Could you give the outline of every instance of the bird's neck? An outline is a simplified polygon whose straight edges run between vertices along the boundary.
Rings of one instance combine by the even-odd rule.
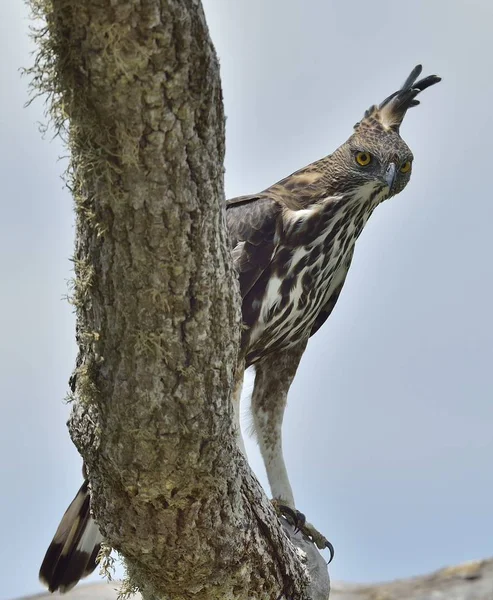
[[[322,236],[326,237],[329,241],[339,233],[348,228],[353,230],[355,239],[357,238],[375,208],[386,197],[386,189],[379,184],[371,182],[352,191],[335,196],[329,196],[323,199],[307,208],[300,210],[286,210],[283,216],[285,239],[289,241],[289,245],[294,246],[313,243]]]

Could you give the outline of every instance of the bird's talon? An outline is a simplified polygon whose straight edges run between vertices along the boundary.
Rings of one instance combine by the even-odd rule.
[[[334,557],[335,553],[335,551],[333,545],[327,540],[326,539],[325,547],[329,549],[330,555],[329,561],[328,561],[327,565],[331,563]]]
[[[305,515],[299,511],[290,507],[286,505],[282,504],[275,500],[272,501],[272,502],[276,511],[279,515],[283,517],[294,527],[295,533],[302,530],[303,526],[305,525],[306,519]]]
[[[306,522],[306,518],[304,514],[299,511],[281,503],[277,500],[273,498],[272,503],[277,513],[288,521],[294,529],[294,533],[295,535],[300,532],[309,539],[321,550],[327,548],[330,553],[330,558],[327,564],[331,563],[335,553],[333,545],[310,524]]]
[[[306,518],[304,514],[299,511],[296,510],[295,513],[296,515],[295,532],[296,533],[302,530],[305,525],[306,521]]]
[[[300,528],[301,532],[307,537],[316,545],[318,549],[322,550],[326,548],[330,551],[330,558],[327,564],[330,564],[334,558],[335,552],[333,545],[317,530],[310,524],[306,523],[303,527]]]
[[[296,515],[295,511],[286,505],[281,504],[273,499],[272,503],[278,515],[283,517],[287,520],[293,525],[296,521]]]

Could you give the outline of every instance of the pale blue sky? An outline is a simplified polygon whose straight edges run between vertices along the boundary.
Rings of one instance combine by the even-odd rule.
[[[330,321],[310,343],[291,394],[285,422],[286,457],[299,509],[335,544],[337,556],[330,569],[333,579],[372,581],[422,573],[451,563],[493,555],[493,382],[493,302],[493,199],[490,191],[493,83],[493,4],[488,0],[470,2],[420,1],[404,4],[381,0],[342,2],[323,0],[205,0],[206,13],[221,61],[227,120],[226,188],[228,196],[257,192],[300,167],[327,154],[346,139],[366,108],[395,90],[415,64],[422,61],[426,74],[439,73],[444,81],[422,95],[422,105],[409,113],[401,132],[415,154],[414,175],[406,191],[377,209],[360,240],[344,291]],[[71,200],[60,179],[65,163],[56,159],[65,152],[58,141],[42,140],[35,125],[42,113],[41,102],[25,110],[27,81],[19,77],[18,68],[30,64],[26,9],[22,3],[4,2],[0,27],[0,157],[2,212],[0,223],[0,261],[2,273],[1,324],[0,527],[2,546],[0,565],[1,599],[41,591],[37,578],[38,566],[59,520],[80,483],[80,460],[65,428],[69,408],[62,404],[75,355],[73,314],[62,297],[67,291],[74,234]],[[246,443],[255,471],[265,480],[255,443]]]

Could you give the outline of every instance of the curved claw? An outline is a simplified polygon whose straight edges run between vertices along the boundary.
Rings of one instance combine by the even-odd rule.
[[[328,541],[327,540],[325,545],[327,549],[328,547],[330,554],[330,558],[327,564],[327,565],[331,563],[334,557],[335,553],[335,551],[333,545]]]
[[[330,558],[327,564],[330,564],[334,558],[335,552],[333,545],[311,525],[306,523],[306,518],[304,514],[299,511],[281,503],[274,499],[272,502],[277,513],[288,521],[294,528],[294,534],[300,532],[320,549],[328,548],[330,554]]]
[[[299,511],[296,510],[295,513],[296,515],[295,528],[294,532],[295,534],[302,530],[306,522],[306,518],[304,514]]]
[[[306,518],[304,514],[283,504],[276,504],[278,511],[286,518],[287,516],[295,529],[294,532],[295,534],[299,532],[305,524]]]

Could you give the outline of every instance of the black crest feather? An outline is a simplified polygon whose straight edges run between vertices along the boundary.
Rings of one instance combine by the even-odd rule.
[[[441,81],[440,77],[436,75],[431,75],[417,81],[422,71],[422,65],[417,65],[411,72],[400,89],[394,92],[382,101],[379,105],[375,105],[371,107],[366,111],[363,119],[355,125],[355,129],[363,126],[378,127],[378,126],[398,132],[401,124],[408,109],[413,107],[419,105],[419,100],[415,99],[417,95],[429,87]]]

